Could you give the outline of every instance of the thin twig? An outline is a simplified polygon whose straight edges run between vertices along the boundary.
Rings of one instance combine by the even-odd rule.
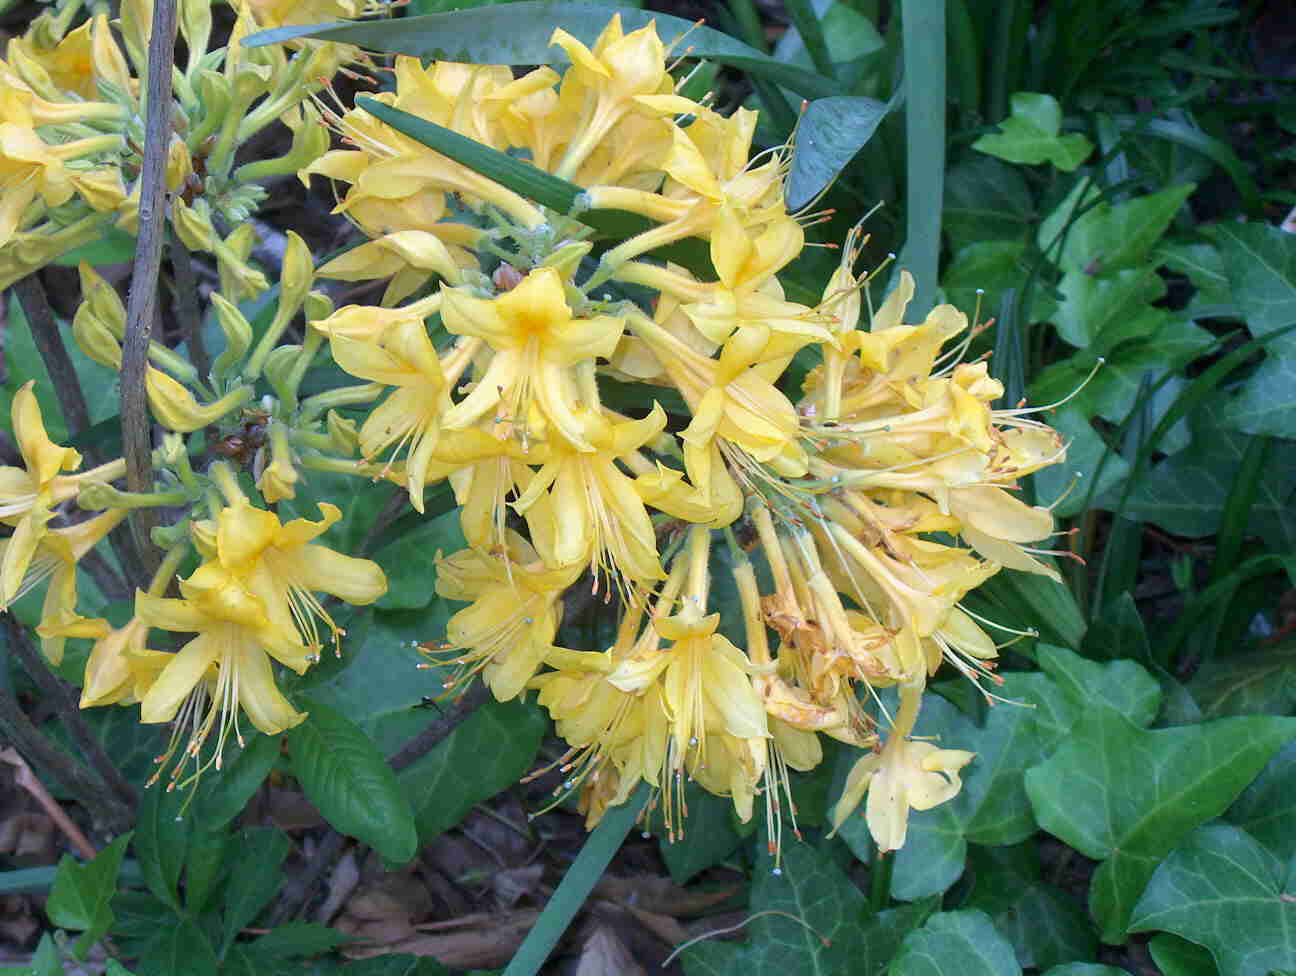
[[[14,288],[30,328],[32,336],[48,372],[60,404],[69,434],[74,437],[90,427],[88,407],[78,377],[64,343],[54,314],[39,278],[34,274],[18,280]]]
[[[22,756],[13,748],[0,749],[0,761],[15,767],[15,784],[29,793],[85,860],[93,860],[98,853],[84,833],[53,798]]]
[[[190,360],[205,382],[210,374],[211,364],[202,333],[202,316],[199,303],[198,284],[191,254],[172,229],[168,238],[168,247],[173,273],[175,313],[187,346]]]
[[[151,431],[145,384],[149,340],[156,307],[167,201],[164,177],[171,132],[172,92],[171,86],[176,30],[176,0],[155,0],[148,49],[144,153],[139,180],[138,236],[128,304],[122,363],[121,411],[128,486],[131,491],[146,492],[152,490]],[[156,512],[145,507],[132,513],[132,525],[146,568],[155,571],[161,555],[149,538],[149,531],[156,522]]]
[[[3,620],[8,645],[12,654],[19,659],[46,699],[54,708],[81,753],[81,758],[106,786],[107,790],[100,790],[99,805],[105,811],[105,819],[115,831],[127,830],[134,818],[135,792],[89,727],[80,711],[78,700],[70,686],[52,671],[30,637],[25,627],[10,614],[4,614]]]
[[[103,808],[104,789],[101,781],[63,750],[53,744],[31,721],[7,687],[0,687],[0,735],[11,744],[26,758],[46,770],[88,810],[97,811]]]
[[[103,555],[96,549],[92,549],[81,558],[80,565],[93,579],[105,597],[113,601],[124,601],[133,598],[133,590],[122,578]]]

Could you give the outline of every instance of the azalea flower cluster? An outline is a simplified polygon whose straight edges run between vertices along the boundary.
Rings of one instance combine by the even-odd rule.
[[[432,485],[449,482],[467,545],[437,558],[436,592],[466,605],[422,645],[453,695],[479,676],[500,701],[534,694],[571,748],[556,764],[591,825],[644,782],[654,788],[672,834],[682,836],[686,780],[729,798],[744,821],[764,802],[775,839],[790,804],[789,772],[819,765],[825,736],[862,750],[834,816],[838,825],[861,804],[882,851],[903,844],[908,814],[953,797],[971,753],[911,738],[928,680],[944,660],[977,683],[993,682],[997,644],[959,601],[1002,567],[1057,576],[1032,545],[1054,533],[1051,514],[1012,495],[1018,479],[1063,457],[1059,436],[1022,409],[995,409],[1004,392],[982,361],[963,361],[973,332],[965,314],[945,304],[907,325],[913,280],[901,271],[888,298],[874,309],[856,231],[816,305],[788,300],[777,276],[803,250],[810,214],[788,214],[783,195],[787,149],[752,155],[756,113],[723,114],[679,94],[654,26],[626,33],[614,18],[591,49],[559,29],[552,39],[572,63],[566,72],[397,59],[387,103],[582,187],[576,209],[560,214],[401,133],[365,110],[311,106],[341,134],[344,146],[296,162],[302,180],[331,179],[344,213],[370,240],[318,267],[302,239],[290,234],[273,319],[257,340],[238,303],[251,292],[217,247],[223,288],[211,301],[227,344],[206,377],[165,346],[153,347],[146,382],[152,415],[168,432],[154,456],[158,490],[135,494],[111,486],[124,470],[119,460],[77,475],[79,455],[49,442],[29,387],[15,399],[13,420],[25,467],[1,469],[0,519],[15,527],[4,546],[0,608],[53,573],[40,631],[52,659],[69,636],[93,639],[82,705],[141,703],[144,722],[173,722],[173,783],[216,762],[242,715],[271,734],[304,720],[278,688],[271,660],[302,673],[341,632],[316,593],[368,605],[386,589],[379,567],[314,542],[341,513],[324,503],[321,521],[282,521],[273,509],[321,471],[392,481],[421,513]],[[153,534],[167,556],[123,628],[76,614],[75,563],[133,507],[184,513]],[[84,301],[72,329],[83,350],[106,368],[119,369],[126,314],[114,289],[83,265]],[[647,229],[596,253],[590,214],[616,211],[646,217]],[[332,306],[317,279],[386,282],[381,305]],[[607,647],[579,647],[565,623],[579,612],[616,614],[615,636]],[[301,397],[303,378],[326,358],[358,382]],[[154,630],[196,635],[176,651],[148,648]],[[320,44],[283,63],[345,56]],[[299,316],[306,328],[299,343],[281,342]],[[72,503],[104,514],[76,523]],[[199,448],[239,441],[220,459]]]
[[[34,19],[25,34],[10,40],[0,65],[0,287],[5,287],[73,249],[97,240],[111,227],[134,234],[137,227],[144,134],[142,101],[152,9],[151,0],[125,0],[114,22],[95,5],[78,27],[84,0],[70,0]],[[179,26],[189,57],[174,73],[173,123],[166,166],[170,226],[187,248],[215,256],[232,300],[255,295],[269,286],[264,274],[247,262],[255,237],[247,220],[267,194],[257,181],[295,172],[326,150],[328,138],[307,98],[354,53],[337,45],[316,45],[291,54],[279,47],[243,48],[241,39],[261,26],[277,26],[285,15],[265,0],[243,4],[227,45],[209,52],[213,11],[208,1],[179,3]],[[239,147],[277,120],[293,130],[292,145],[284,156],[235,164]]]

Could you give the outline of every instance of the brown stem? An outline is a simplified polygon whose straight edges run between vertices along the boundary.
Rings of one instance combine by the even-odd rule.
[[[125,818],[111,817],[105,808],[103,783],[71,756],[56,746],[33,724],[9,689],[4,687],[0,689],[0,735],[15,747],[25,758],[46,770],[89,811],[103,811],[105,820],[114,833],[130,828],[131,820],[128,813]]]
[[[69,685],[53,673],[23,625],[10,614],[4,614],[3,621],[8,646],[12,655],[20,661],[49,703],[53,706],[80,752],[80,757],[108,788],[97,788],[97,806],[105,811],[105,819],[115,831],[128,829],[134,818],[135,792],[119,771],[99,740],[94,735],[80,710],[77,697]]]
[[[98,853],[80,828],[53,798],[22,756],[14,748],[0,749],[0,761],[15,767],[15,784],[29,793],[86,861],[94,859]]]
[[[173,230],[168,236],[168,247],[173,273],[175,313],[187,346],[190,360],[196,369],[200,378],[206,381],[210,374],[211,364],[202,333],[202,316],[199,303],[198,284],[191,254]]]
[[[73,364],[65,346],[55,317],[44,289],[37,275],[33,274],[18,280],[14,288],[30,327],[32,336],[48,372],[60,404],[69,434],[74,437],[89,428],[90,424],[86,400]]]
[[[176,0],[155,0],[148,49],[144,153],[139,180],[138,236],[128,304],[122,363],[121,410],[128,489],[143,493],[152,490],[151,431],[145,384],[148,348],[155,313],[167,201],[164,178],[171,131],[172,93],[171,85],[176,31]],[[132,512],[132,527],[147,569],[152,572],[160,562],[160,553],[149,538],[149,531],[156,523],[156,512],[146,507]]]

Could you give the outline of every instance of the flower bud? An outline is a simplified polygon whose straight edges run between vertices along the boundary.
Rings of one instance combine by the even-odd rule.
[[[339,453],[349,457],[355,455],[359,449],[359,437],[355,421],[344,417],[335,410],[329,410],[326,419],[326,425],[332,448]]]
[[[124,338],[126,319],[126,309],[116,290],[95,271],[89,264],[83,261],[78,266],[83,298],[82,308],[88,308],[112,334],[119,341]]]
[[[264,368],[264,375],[280,401],[286,403],[292,403],[296,399],[293,384],[292,374],[302,351],[301,345],[282,345],[274,348],[267,356]]]
[[[292,451],[288,440],[287,429],[283,424],[275,422],[271,427],[270,440],[271,462],[262,473],[256,485],[268,504],[295,497],[295,485],[300,478],[293,465]]]
[[[183,385],[159,370],[149,366],[146,376],[146,387],[150,406],[155,417],[162,425],[172,430],[185,433],[192,432],[215,422],[250,399],[253,391],[248,387],[240,387],[209,405],[201,405]]]
[[[186,143],[173,133],[168,148],[168,155],[165,173],[165,181],[167,189],[172,192],[178,192],[185,184],[193,169],[191,157]]]
[[[291,306],[295,311],[302,303],[314,281],[314,259],[308,246],[296,232],[289,230],[287,234],[288,241],[285,251],[280,279],[280,308]]]
[[[122,354],[120,345],[113,332],[95,312],[90,303],[85,301],[78,309],[73,321],[73,337],[85,355],[98,364],[114,369],[120,369]]]
[[[307,322],[321,321],[333,313],[335,307],[331,298],[325,293],[318,291],[308,293],[303,303],[303,311]]]
[[[566,279],[570,280],[579,267],[580,263],[592,250],[592,244],[588,242],[571,242],[560,247],[548,255],[543,261],[541,266],[555,268]]]
[[[219,379],[233,373],[251,345],[253,336],[251,326],[238,308],[218,293],[213,293],[211,297],[217,313],[217,321],[224,334],[226,343],[225,349],[213,364],[212,374]]]

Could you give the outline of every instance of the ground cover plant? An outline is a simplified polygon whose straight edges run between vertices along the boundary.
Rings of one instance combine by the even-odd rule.
[[[1223,4],[822,2],[644,9],[546,1],[488,5],[71,3],[10,5],[0,91],[0,283],[4,285],[0,537],[2,803],[0,942],[10,972],[201,973],[675,972],[1263,974],[1296,970],[1292,909],[1293,684],[1296,258],[1291,143],[1296,41],[1279,8]]]

